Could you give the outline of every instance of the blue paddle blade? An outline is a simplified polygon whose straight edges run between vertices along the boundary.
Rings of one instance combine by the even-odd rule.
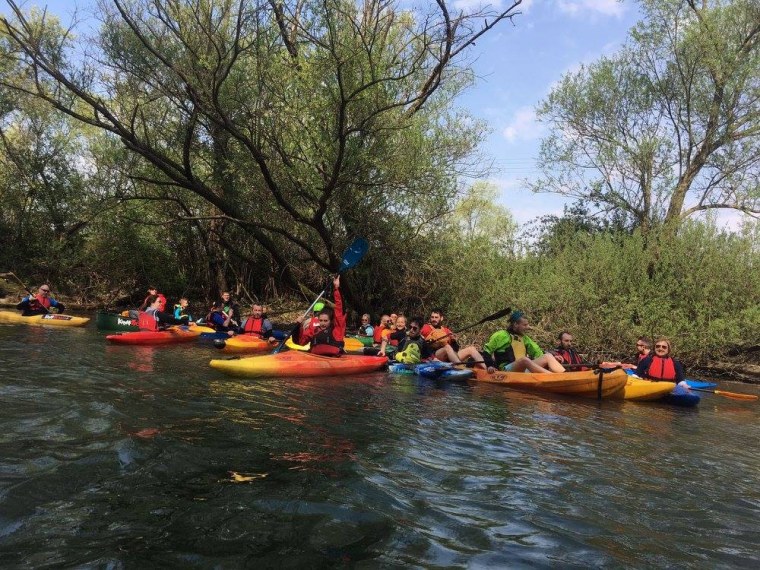
[[[338,273],[342,273],[358,264],[365,255],[369,248],[369,244],[365,238],[357,238],[344,252]]]

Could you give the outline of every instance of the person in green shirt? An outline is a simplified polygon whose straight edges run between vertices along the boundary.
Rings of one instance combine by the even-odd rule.
[[[526,371],[539,373],[558,372],[566,371],[553,355],[543,352],[538,345],[525,333],[530,329],[530,325],[523,312],[515,310],[509,317],[509,327],[505,330],[500,330],[493,333],[483,348],[487,362],[490,371],[497,369],[512,372],[522,372]]]

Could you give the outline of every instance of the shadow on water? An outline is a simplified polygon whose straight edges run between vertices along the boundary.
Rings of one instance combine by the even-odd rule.
[[[109,346],[94,329],[57,330],[0,326],[0,399],[0,566],[13,568],[68,567],[186,567],[481,566],[651,566],[754,567],[759,563],[756,534],[760,497],[755,480],[760,466],[758,406],[706,396],[697,410],[687,410],[660,405],[553,398],[511,391],[495,386],[444,383],[379,373],[353,378],[248,381],[223,377],[207,366],[214,348],[190,345],[158,348]]]

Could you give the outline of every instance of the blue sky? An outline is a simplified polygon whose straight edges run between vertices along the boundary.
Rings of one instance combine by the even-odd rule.
[[[541,137],[546,134],[544,127],[535,121],[534,109],[565,73],[577,69],[581,63],[589,63],[618,49],[626,39],[628,31],[640,17],[637,2],[612,0],[523,0],[513,24],[503,23],[473,48],[474,65],[478,79],[476,87],[459,99],[460,103],[472,113],[486,121],[492,130],[483,149],[494,161],[496,171],[490,180],[499,187],[501,201],[521,224],[537,216],[553,213],[560,214],[566,201],[561,195],[535,194],[525,188],[523,180],[537,176],[535,165]],[[460,0],[459,6],[478,5],[471,0]]]
[[[601,56],[615,52],[626,39],[627,33],[640,17],[638,2],[632,0],[524,0],[513,22],[503,22],[480,39],[465,58],[473,64],[477,78],[476,85],[458,99],[458,103],[475,116],[486,121],[491,130],[482,149],[483,153],[494,161],[495,171],[489,180],[500,189],[500,200],[521,224],[544,214],[560,214],[567,201],[561,195],[535,194],[525,188],[524,179],[536,177],[537,173],[535,166],[541,137],[545,134],[544,128],[535,121],[534,108],[564,74],[577,68],[580,64],[593,62]],[[31,0],[30,4],[47,5],[50,11],[68,22],[75,4],[86,11],[95,5],[95,0]],[[467,10],[485,4],[479,0],[452,0],[451,7]],[[740,213],[722,213],[720,221],[736,226],[741,218]],[[506,7],[508,0],[489,2],[493,8]]]

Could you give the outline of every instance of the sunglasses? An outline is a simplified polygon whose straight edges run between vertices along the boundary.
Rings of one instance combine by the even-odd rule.
[[[409,328],[409,330],[419,330],[419,327],[415,325],[411,325]]]
[[[45,293],[49,293],[51,291],[48,289],[40,289],[41,292]]]
[[[668,349],[668,345],[660,344],[658,344],[654,346],[656,347],[654,348],[659,349]]]

